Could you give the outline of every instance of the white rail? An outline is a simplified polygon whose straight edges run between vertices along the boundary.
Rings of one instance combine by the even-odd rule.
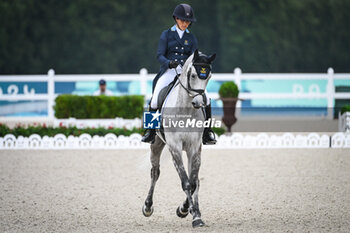
[[[32,149],[36,150],[41,149],[59,150],[66,149],[96,149],[100,150],[119,149],[149,149],[149,144],[141,142],[141,135],[137,134],[133,134],[129,136],[117,136],[113,134],[108,134],[104,136],[92,136],[88,134],[83,134],[77,137],[71,135],[67,137],[62,134],[58,134],[53,137],[44,136],[42,137],[36,134],[26,137],[21,136],[17,137],[11,134],[0,137],[0,150],[14,150],[19,149],[24,150]],[[336,148],[350,148],[350,134],[346,133],[334,133],[331,135],[314,133],[302,134],[284,133],[280,135],[261,133],[256,135],[252,135],[241,133],[236,133],[229,135],[221,135],[218,139],[218,144],[204,147],[204,149],[282,149],[299,148],[312,149],[321,148],[325,149]]]
[[[312,86],[308,93],[304,93],[303,89],[297,86],[292,93],[249,93],[241,92],[239,98],[247,100],[252,99],[321,99],[327,99],[328,112],[327,117],[332,119],[335,99],[350,99],[350,93],[335,93],[335,87],[334,80],[350,80],[350,74],[334,74],[334,70],[330,67],[326,73],[308,74],[277,74],[273,73],[255,74],[243,74],[240,68],[236,68],[233,73],[219,74],[213,74],[211,79],[218,81],[235,81],[239,89],[241,90],[243,80],[327,80],[326,92],[321,93],[319,85]],[[148,74],[147,70],[143,67],[138,74],[122,74],[80,75],[55,75],[54,69],[49,70],[47,75],[0,75],[0,82],[26,82],[47,82],[47,94],[36,94],[34,89],[28,90],[28,86],[24,85],[23,94],[19,94],[18,86],[12,84],[5,90],[0,89],[0,101],[33,100],[46,100],[48,103],[48,118],[52,120],[54,117],[53,105],[56,97],[55,90],[55,84],[61,82],[92,81],[97,81],[101,79],[108,81],[140,81],[140,94],[150,98],[150,90],[147,90],[147,81],[152,81],[156,74]],[[218,93],[209,93],[210,98],[219,98]],[[237,107],[242,107],[239,101]]]

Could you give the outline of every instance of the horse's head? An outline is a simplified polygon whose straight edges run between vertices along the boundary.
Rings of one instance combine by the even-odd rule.
[[[211,77],[211,72],[212,68],[211,63],[216,58],[216,53],[210,56],[200,53],[196,50],[192,56],[187,60],[183,71],[186,75],[186,81],[187,85],[185,86],[183,85],[187,91],[190,97],[192,97],[192,104],[194,108],[199,108],[206,105],[207,100],[204,92],[206,88],[208,82]]]

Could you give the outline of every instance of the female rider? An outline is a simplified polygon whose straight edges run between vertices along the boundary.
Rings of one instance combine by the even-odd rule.
[[[157,58],[161,65],[160,70],[153,82],[153,94],[150,105],[149,111],[153,112],[157,110],[158,95],[162,88],[166,86],[173,81],[176,74],[175,68],[177,73],[181,73],[180,63],[182,66],[186,60],[197,48],[197,38],[187,29],[192,23],[196,21],[192,7],[187,4],[181,4],[176,6],[173,12],[173,17],[176,23],[174,26],[167,30],[163,31],[160,37],[157,53]],[[210,127],[204,129],[203,136],[203,144],[215,144],[216,142],[215,135]],[[143,142],[153,143],[156,136],[155,129],[147,129],[142,139]],[[207,96],[207,103],[209,103],[205,108],[207,121],[211,116],[211,108],[209,99]]]

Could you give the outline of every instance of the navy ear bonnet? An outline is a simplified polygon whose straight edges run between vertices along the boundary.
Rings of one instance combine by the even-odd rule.
[[[212,68],[211,63],[208,58],[205,54],[200,53],[199,55],[193,63],[194,68],[195,67],[197,74],[200,79],[206,79],[208,78]]]

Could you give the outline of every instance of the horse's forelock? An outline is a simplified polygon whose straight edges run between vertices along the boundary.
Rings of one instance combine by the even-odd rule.
[[[185,63],[183,67],[183,75],[185,78],[190,67],[193,67],[195,70],[194,66],[191,65],[194,63],[202,63],[210,65],[211,63],[207,55],[203,54],[204,53],[199,53],[199,55],[195,60],[195,57],[193,53],[190,57],[189,56]]]

